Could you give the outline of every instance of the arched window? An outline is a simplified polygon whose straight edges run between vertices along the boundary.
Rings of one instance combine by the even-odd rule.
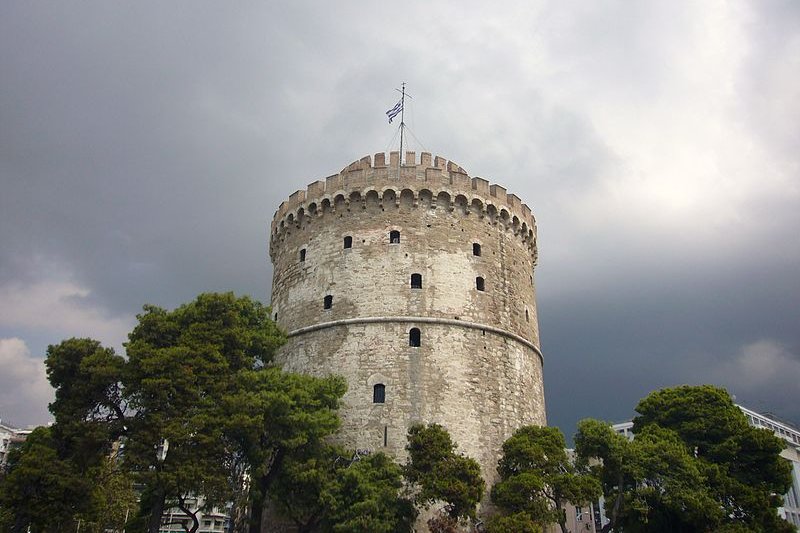
[[[422,287],[422,275],[418,273],[413,273],[411,276],[410,285],[412,289],[421,289]]]
[[[421,331],[417,328],[412,328],[409,332],[409,346],[414,347],[419,347],[421,344]]]
[[[299,258],[300,262],[304,262],[306,259],[306,249],[301,249],[299,253]]]
[[[331,309],[332,307],[333,296],[331,295],[326,295],[324,298],[324,309]]]
[[[485,291],[485,282],[484,278],[479,276],[480,277],[476,277],[476,289],[479,291]]]
[[[352,236],[345,236],[344,239],[344,249],[348,249],[352,248],[352,244],[353,240]]]
[[[481,245],[478,243],[473,243],[473,255],[476,256],[481,256]]]
[[[373,390],[373,403],[385,403],[385,385],[379,383],[374,385]]]
[[[400,242],[400,232],[396,230],[391,230],[389,236],[390,244],[399,244]]]

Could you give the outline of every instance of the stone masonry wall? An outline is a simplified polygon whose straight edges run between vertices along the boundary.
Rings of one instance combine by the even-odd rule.
[[[337,174],[292,195],[277,211],[271,227],[270,253],[274,266],[272,305],[278,324],[289,332],[289,340],[277,357],[286,369],[321,375],[336,373],[346,376],[349,388],[342,409],[344,439],[349,446],[386,452],[404,461],[405,429],[414,422],[439,423],[446,427],[464,452],[478,460],[490,485],[496,478],[496,464],[503,441],[520,425],[546,423],[533,272],[536,260],[535,220],[529,208],[514,196],[480,178],[470,178],[460,166],[423,152],[419,165],[410,151],[402,167],[395,151],[386,166],[384,153],[360,159]],[[385,385],[385,403],[372,403],[375,384]],[[409,346],[410,329],[420,330],[420,346]],[[412,274],[421,274],[421,288],[412,288]],[[399,242],[391,242],[391,231],[399,231]],[[483,291],[478,289],[476,279],[484,279]],[[330,308],[326,310],[325,297],[330,297]]]

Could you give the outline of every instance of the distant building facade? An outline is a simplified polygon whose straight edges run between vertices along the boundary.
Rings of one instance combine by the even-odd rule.
[[[186,498],[185,504],[190,511],[195,512],[199,523],[198,533],[223,533],[229,530],[229,509],[225,508],[222,509],[215,507],[209,511],[198,510],[204,506],[205,502],[203,496],[191,496]],[[158,533],[175,533],[188,531],[183,527],[182,523],[186,523],[188,527],[192,527],[192,520],[182,511],[176,507],[167,510],[162,517],[162,524]]]
[[[20,429],[5,423],[0,422],[0,469],[4,469],[8,459],[8,455],[11,450],[23,443],[32,430],[28,429]]]

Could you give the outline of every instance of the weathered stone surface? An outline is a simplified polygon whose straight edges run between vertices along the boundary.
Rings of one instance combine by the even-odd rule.
[[[349,446],[387,452],[404,461],[405,431],[412,422],[439,423],[446,427],[465,453],[479,460],[488,483],[494,483],[501,444],[522,424],[546,424],[533,272],[536,260],[536,226],[531,211],[519,198],[480,178],[470,178],[460,166],[438,157],[423,152],[420,165],[414,164],[412,152],[407,153],[411,163],[399,167],[397,156],[378,154],[372,167],[369,156],[353,163],[337,175],[311,184],[307,191],[298,191],[277,210],[271,229],[270,255],[274,264],[272,304],[278,323],[289,332],[290,340],[280,351],[278,360],[288,369],[320,375],[336,373],[347,377],[349,389],[345,397],[342,437]],[[385,384],[385,404],[373,403],[373,386]],[[421,346],[408,346],[411,327],[421,330]],[[422,288],[411,288],[411,274],[422,274]],[[390,242],[391,231],[400,231],[399,243]],[[332,296],[331,309],[324,309],[324,296]],[[479,277],[484,279],[485,291],[475,287]],[[345,248],[345,237],[352,237],[351,248]],[[480,256],[474,255],[474,244],[480,244]]]

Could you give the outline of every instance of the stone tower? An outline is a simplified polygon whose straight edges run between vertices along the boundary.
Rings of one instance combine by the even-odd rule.
[[[516,196],[480,178],[470,178],[460,166],[423,152],[418,163],[412,151],[401,166],[398,152],[391,152],[388,164],[384,153],[360,159],[339,172],[292,194],[278,209],[271,224],[270,256],[274,265],[272,304],[276,322],[288,332],[289,340],[277,357],[286,369],[320,375],[335,373],[345,376],[349,385],[341,412],[343,438],[348,446],[386,452],[404,461],[407,428],[414,422],[439,423],[447,428],[462,451],[479,461],[488,484],[494,483],[501,444],[521,425],[546,423],[533,272],[537,256],[535,220],[529,208]]]

